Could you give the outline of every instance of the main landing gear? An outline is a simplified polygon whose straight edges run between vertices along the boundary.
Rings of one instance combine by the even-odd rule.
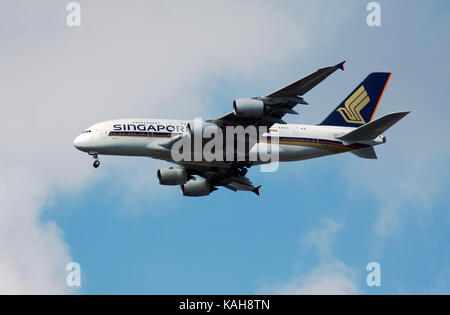
[[[100,161],[98,160],[98,156],[97,152],[89,152],[89,156],[90,154],[95,160],[93,164],[94,169],[95,168],[98,168],[100,165]]]
[[[245,176],[247,174],[248,170],[245,168],[242,168],[238,169],[238,174],[241,176]]]
[[[231,174],[231,175],[238,176],[244,176],[247,174],[248,170],[247,168],[249,168],[252,166],[251,162],[241,162],[239,163],[235,163],[230,170]]]

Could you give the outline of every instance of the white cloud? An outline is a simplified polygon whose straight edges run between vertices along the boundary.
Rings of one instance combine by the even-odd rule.
[[[280,73],[282,61],[298,55],[308,42],[300,20],[268,3],[254,2],[220,2],[200,1],[197,5],[182,1],[171,5],[164,1],[140,1],[133,4],[107,1],[80,1],[82,8],[82,28],[70,30],[65,24],[65,5],[58,1],[44,1],[31,5],[29,1],[0,3],[1,36],[4,49],[0,54],[0,102],[3,116],[2,126],[11,136],[2,138],[2,154],[0,158],[0,276],[0,293],[69,293],[65,284],[65,265],[72,260],[69,246],[65,243],[63,233],[54,222],[40,222],[42,210],[54,192],[70,196],[86,189],[86,185],[104,176],[106,170],[92,170],[90,160],[72,147],[73,138],[90,124],[107,119],[133,116],[182,118],[202,115],[213,104],[209,92],[219,72],[232,78],[253,77],[267,73],[274,63]],[[141,169],[125,172],[128,179],[143,173]]]
[[[128,201],[144,194],[159,198],[168,198],[157,185],[151,163],[147,173],[141,171],[144,162],[110,162],[118,170],[112,171],[105,168],[94,171],[90,166],[90,160],[72,147],[72,140],[77,133],[94,122],[112,118],[136,116],[177,118],[199,116],[213,117],[223,113],[223,104],[215,104],[210,93],[219,79],[263,82],[276,79],[289,80],[283,74],[294,70],[285,60],[301,60],[323,46],[349,14],[360,9],[362,18],[366,13],[363,7],[348,3],[336,13],[336,6],[343,6],[341,2],[312,5],[303,3],[301,15],[290,5],[282,10],[271,2],[207,1],[168,3],[164,1],[137,1],[132,4],[107,1],[81,1],[83,24],[82,29],[69,29],[65,24],[65,4],[58,1],[41,1],[39,5],[30,5],[29,1],[7,1],[0,3],[1,43],[5,49],[0,52],[0,105],[7,120],[2,121],[3,130],[13,131],[14,137],[3,138],[0,161],[1,219],[0,292],[65,292],[65,264],[71,260],[70,250],[57,224],[40,222],[40,214],[54,191],[68,195],[80,193],[86,186],[115,171],[123,179],[121,186]],[[373,193],[380,206],[374,228],[378,236],[386,236],[394,231],[413,209],[430,210],[445,185],[449,174],[446,166],[450,144],[440,138],[447,133],[448,106],[444,103],[445,71],[424,65],[415,65],[418,79],[410,78],[410,59],[423,59],[431,50],[446,51],[447,42],[442,40],[442,46],[417,49],[415,36],[404,46],[418,58],[392,58],[396,63],[407,67],[395,72],[378,115],[396,110],[412,109],[413,113],[387,133],[389,142],[379,149],[380,161],[363,161],[353,157],[346,170],[351,190]],[[352,277],[352,270],[333,256],[332,243],[342,224],[326,219],[319,228],[313,229],[302,238],[302,244],[317,248],[320,265],[287,284],[285,288],[295,292],[313,292],[324,289],[339,292],[339,282],[343,291],[353,293],[358,291]],[[424,86],[423,77],[434,78],[435,86]],[[367,62],[371,54],[351,51]],[[319,106],[306,109],[309,115],[320,112]],[[412,87],[422,86],[427,93],[412,91]],[[302,63],[313,69],[310,58],[306,58]],[[149,182],[157,189],[151,189],[141,184]]]
[[[333,251],[333,245],[336,238],[337,234],[343,225],[330,218],[321,219],[320,225],[311,229],[310,231],[300,237],[301,245],[311,247],[317,251],[317,255],[319,262],[317,266],[309,270],[303,270],[297,271],[298,274],[284,284],[265,286],[261,289],[261,293],[290,294],[294,295],[299,294],[323,294],[327,295],[340,294],[358,294],[362,292],[359,288],[355,270],[349,267],[341,261],[335,258]]]
[[[409,109],[413,111],[390,130],[385,133],[388,139],[387,143],[376,148],[379,157],[377,161],[362,160],[352,156],[348,158],[347,164],[343,169],[348,188],[352,194],[369,193],[370,197],[375,199],[378,209],[374,223],[373,229],[378,237],[384,238],[401,231],[405,225],[412,224],[416,213],[430,212],[434,207],[436,201],[444,192],[448,184],[448,179],[450,172],[447,166],[450,149],[450,143],[441,140],[440,135],[447,133],[442,128],[447,125],[446,118],[449,111],[436,103],[431,110],[422,106],[412,106],[404,105],[402,110]],[[393,104],[406,104],[400,95],[392,99],[386,99],[382,105],[389,106]],[[393,86],[389,88],[399,89]],[[439,95],[440,91],[434,91]]]
[[[40,223],[39,218],[41,208],[46,202],[48,183],[41,181],[38,174],[29,169],[15,166],[11,167],[1,167],[0,176],[0,219],[2,223],[0,229],[0,294],[49,293],[55,293],[70,292],[65,285],[65,266],[71,259],[68,246],[63,239],[63,233],[54,222]]]
[[[345,32],[350,39],[344,38],[346,43],[355,38],[364,38],[364,46],[375,42],[373,51],[364,53],[357,49],[356,60],[350,60],[348,69],[354,69],[354,61],[359,62],[355,70],[366,69],[370,71],[392,71],[392,76],[374,118],[396,111],[411,111],[411,113],[386,132],[387,143],[376,148],[379,159],[375,161],[360,159],[350,154],[340,156],[339,160],[344,162],[342,168],[344,186],[352,196],[359,194],[369,197],[363,203],[374,202],[379,211],[373,212],[374,220],[373,229],[378,239],[393,236],[403,232],[403,228],[415,225],[417,218],[427,212],[432,215],[431,211],[448,189],[450,171],[447,165],[450,154],[450,142],[445,139],[449,132],[448,121],[450,110],[446,100],[449,81],[446,70],[450,69],[450,62],[444,55],[450,48],[450,42],[445,40],[449,23],[448,14],[435,14],[442,11],[439,3],[418,3],[411,6],[405,6],[388,3],[382,5],[384,20],[378,34],[368,27],[357,28],[351,33]],[[404,23],[393,23],[401,14],[410,18]],[[433,20],[431,24],[416,23],[418,19]],[[426,45],[421,44],[418,38],[426,38]]]
[[[350,268],[340,261],[337,260],[327,264],[322,264],[306,273],[292,280],[288,284],[276,289],[276,294],[301,295],[307,294],[314,295],[338,295],[357,294],[361,293],[356,281],[355,272]]]
[[[306,2],[301,4],[301,12],[288,3],[286,9],[280,9],[270,2],[208,1],[169,3],[165,1],[137,1],[132,4],[107,1],[81,1],[83,26],[79,29],[69,29],[65,24],[65,3],[58,1],[40,1],[38,5],[25,1],[3,1],[0,5],[0,69],[0,104],[2,111],[2,128],[14,135],[3,139],[0,160],[0,236],[0,292],[65,292],[65,264],[71,260],[69,247],[64,241],[62,231],[53,223],[44,224],[39,220],[42,210],[54,190],[69,196],[78,193],[110,171],[105,168],[94,171],[90,166],[90,160],[72,147],[72,140],[79,131],[97,121],[129,116],[174,118],[219,115],[223,111],[213,101],[210,92],[218,79],[262,82],[280,78],[286,72],[295,71],[286,61],[299,60],[319,49],[326,48],[327,38],[333,37],[348,14],[361,8],[354,4],[331,3],[310,5]],[[375,229],[379,235],[386,235],[395,229],[402,214],[409,205],[418,203],[428,210],[448,177],[447,158],[449,152],[448,145],[435,135],[446,134],[446,107],[431,111],[422,106],[393,129],[388,135],[402,141],[386,143],[378,162],[357,161],[357,167],[352,162],[352,191],[356,186],[375,194],[381,206]],[[328,288],[338,291],[336,282],[347,292],[355,292],[350,270],[333,255],[332,240],[340,228],[340,223],[330,221],[316,231],[312,230],[301,242],[318,249],[321,265],[286,286],[293,290]],[[123,180],[126,195],[136,196],[141,193],[146,174],[130,160],[130,165],[113,163]],[[403,109],[412,86],[421,86],[422,82],[407,82],[391,103]],[[437,87],[422,98],[415,96],[414,101],[421,104],[431,103],[430,95],[439,95]],[[308,108],[308,115],[321,112],[318,106]],[[424,125],[428,126],[411,136],[411,132]],[[311,58],[307,58],[303,64],[312,67]],[[368,51],[361,55],[367,65]],[[408,68],[407,77],[410,72],[410,61],[404,58]],[[428,73],[427,77],[436,77],[436,73]],[[154,172],[149,171],[147,177],[154,177]],[[366,14],[362,5],[361,17]],[[350,45],[352,53],[359,55]],[[414,45],[410,52],[418,51]],[[416,150],[418,142],[422,150]],[[154,197],[162,198],[158,192]]]
[[[321,226],[316,228],[312,228],[310,231],[300,238],[302,244],[304,244],[310,247],[314,247],[318,252],[318,256],[322,259],[328,259],[333,256],[332,251],[332,245],[335,239],[337,232],[342,228],[342,224],[339,223],[332,219],[328,219],[321,220]]]

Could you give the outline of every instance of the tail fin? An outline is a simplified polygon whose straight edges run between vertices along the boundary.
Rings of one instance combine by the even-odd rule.
[[[358,127],[371,121],[374,115],[386,87],[392,73],[370,73],[365,79],[320,125],[342,126],[351,127]]]

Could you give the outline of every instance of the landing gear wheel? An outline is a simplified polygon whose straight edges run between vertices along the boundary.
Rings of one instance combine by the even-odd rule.
[[[95,160],[93,164],[93,165],[94,168],[98,168],[100,164],[100,161],[99,160]]]

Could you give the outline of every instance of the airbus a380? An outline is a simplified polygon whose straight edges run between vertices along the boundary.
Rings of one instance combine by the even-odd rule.
[[[373,120],[377,108],[392,73],[371,73],[318,125],[287,124],[283,119],[286,114],[298,114],[293,108],[298,104],[309,104],[302,98],[305,94],[338,69],[344,70],[345,61],[337,65],[323,68],[279,90],[261,97],[237,99],[233,102],[233,112],[218,118],[199,122],[191,120],[138,119],[119,119],[98,123],[88,128],[74,140],[74,147],[91,155],[95,160],[93,165],[96,169],[100,164],[98,155],[141,156],[150,157],[176,163],[176,167],[164,168],[157,170],[157,177],[161,185],[180,185],[183,196],[207,196],[221,185],[233,191],[251,191],[259,195],[260,186],[255,187],[246,176],[247,169],[255,165],[274,162],[263,157],[263,153],[276,152],[277,160],[281,162],[305,160],[345,152],[350,152],[362,158],[377,159],[374,146],[387,142],[382,134],[410,112],[398,112]],[[236,143],[217,146],[210,151],[224,158],[209,159],[205,157],[186,159],[173,158],[176,151],[192,156],[198,152],[196,145],[188,146],[190,152],[173,149],[181,143],[191,144],[200,138],[200,153],[208,144],[206,130],[211,128],[226,135],[231,126],[237,132]],[[245,132],[250,126],[258,131],[253,136]],[[241,150],[237,149],[239,141],[245,144]]]

